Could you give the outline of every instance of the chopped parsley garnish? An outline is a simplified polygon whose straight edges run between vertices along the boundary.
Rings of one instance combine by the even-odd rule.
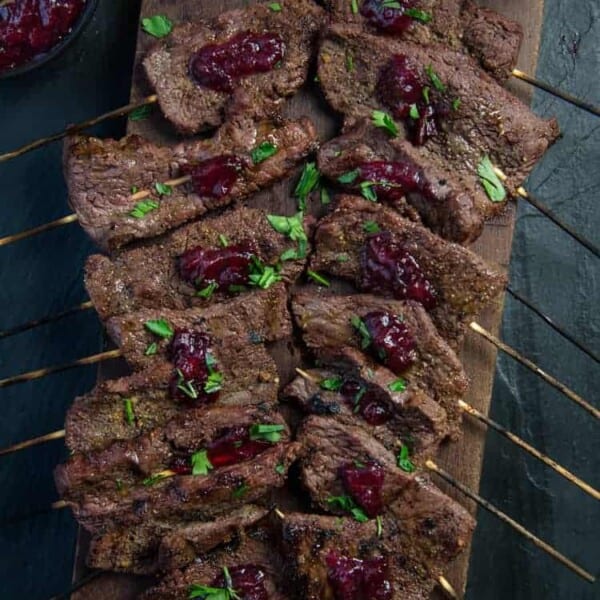
[[[272,443],[278,443],[281,439],[281,432],[285,429],[284,425],[278,424],[255,424],[250,427],[250,439],[253,441],[266,441]]]
[[[293,194],[299,199],[299,206],[300,210],[304,211],[306,207],[306,200],[309,195],[318,185],[320,181],[320,174],[314,162],[310,162],[305,164],[303,171]]]
[[[281,277],[276,267],[266,265],[256,257],[252,257],[252,261],[250,265],[250,271],[249,280],[251,285],[258,287],[262,289],[267,289],[277,282],[281,281]]]
[[[429,23],[432,19],[432,15],[425,11],[419,9],[413,8],[405,8],[404,14],[416,20],[420,21],[424,23]]]
[[[351,0],[351,10],[353,14],[358,14],[359,10],[358,4],[358,0]]]
[[[403,392],[407,389],[407,384],[405,380],[401,378],[398,378],[398,379],[388,385],[388,389],[393,392]]]
[[[282,7],[280,3],[276,2],[274,2],[268,5],[268,6],[271,11],[276,12],[280,12],[282,11]]]
[[[425,86],[422,91],[422,94],[425,101],[428,105],[430,102],[430,88],[429,86]]]
[[[177,368],[176,372],[178,377],[177,384],[177,389],[179,390],[187,396],[192,399],[197,399],[199,395],[197,390],[194,385],[191,381],[186,380],[181,370]]]
[[[142,19],[142,29],[151,36],[158,38],[163,38],[170,34],[173,28],[173,24],[170,19],[163,15],[154,15],[154,16]]]
[[[223,574],[225,582],[225,587],[219,588],[209,586],[194,584],[191,585],[188,590],[188,598],[191,600],[195,599],[206,600],[241,600],[241,598],[233,587],[232,579],[229,571],[227,567],[223,567]]]
[[[341,509],[352,515],[355,520],[361,523],[367,522],[369,519],[363,509],[356,505],[353,499],[346,495],[341,496],[332,496],[327,499],[328,504],[337,505]]]
[[[328,287],[331,285],[329,281],[322,275],[317,272],[311,270],[307,270],[307,276],[311,279],[316,283],[323,286]]]
[[[370,220],[367,221],[363,223],[363,231],[369,234],[372,234],[380,232],[380,228],[377,222]]]
[[[383,532],[383,524],[381,515],[376,517],[377,532],[377,536],[380,537],[382,536]]]
[[[331,196],[327,188],[323,186],[322,185],[320,192],[320,197],[321,203],[322,205],[326,205],[330,204],[331,200]]]
[[[409,116],[414,120],[418,120],[420,118],[420,114],[418,108],[416,104],[411,104],[409,112]]]
[[[171,325],[164,319],[159,319],[155,320],[149,320],[144,323],[144,325],[147,330],[161,338],[166,339],[170,338],[174,335],[174,331]]]
[[[372,202],[377,202],[377,194],[374,187],[377,183],[369,181],[365,181],[360,184],[361,195],[366,199]]]
[[[164,479],[174,476],[176,473],[170,470],[165,470],[150,476],[142,481],[142,485],[147,486],[151,486],[155,484]]]
[[[118,492],[119,490],[119,492],[123,490],[123,485],[122,480],[118,479],[116,479],[115,481],[115,485]]]
[[[130,193],[133,195],[138,194],[136,193],[140,190],[139,189],[137,186],[133,185],[130,189]]]
[[[217,391],[221,390],[224,378],[223,374],[217,371],[213,371],[209,365],[210,372],[207,379],[204,385],[204,391],[208,394],[216,393]]]
[[[229,246],[229,241],[227,237],[223,234],[219,234],[218,238],[219,244],[221,247],[225,248]]]
[[[440,92],[446,92],[446,86],[441,80],[437,73],[434,71],[433,66],[430,64],[425,67],[425,71],[432,83],[435,89]]]
[[[243,497],[247,492],[250,488],[244,483],[240,485],[233,491],[233,495],[232,493],[234,499],[239,499]]]
[[[306,255],[308,240],[304,227],[304,214],[300,211],[291,217],[274,215],[267,215],[267,219],[272,228],[279,233],[286,236],[291,240],[298,243],[297,250],[287,249],[280,258],[282,261],[298,259],[304,258]]]
[[[322,390],[338,392],[341,388],[344,382],[342,377],[336,377],[338,376],[332,378],[328,378],[321,380],[319,384]]]
[[[361,337],[361,345],[362,349],[366,349],[370,345],[372,341],[371,335],[368,330],[366,325],[362,319],[355,315],[351,317],[351,323],[353,327],[357,330]]]
[[[201,290],[197,292],[196,291],[196,296],[207,299],[211,298],[213,294],[218,288],[218,284],[215,282],[211,282],[210,284]]]
[[[372,114],[372,121],[375,126],[386,130],[388,134],[392,137],[397,137],[399,133],[399,129],[398,126],[393,119],[388,113],[378,110],[374,110]]]
[[[150,343],[144,352],[145,356],[152,356],[156,354],[157,354],[158,348],[158,344],[155,342]]]
[[[260,144],[251,151],[251,157],[254,164],[259,164],[263,162],[277,153],[278,149],[276,145],[270,142],[265,141]]]
[[[154,187],[155,187],[156,192],[161,196],[166,195],[168,196],[172,194],[173,190],[172,186],[169,185],[164,183],[157,182]]]
[[[493,165],[488,155],[485,155],[478,166],[477,172],[481,182],[488,196],[492,202],[502,202],[506,199],[507,193],[500,179],[496,173]]]
[[[192,475],[196,476],[201,475],[208,475],[210,470],[214,468],[209,459],[207,454],[207,450],[200,450],[200,451],[193,453],[191,457]]]
[[[139,106],[130,112],[128,117],[130,121],[140,121],[149,118],[153,110],[153,106],[149,104]],[[135,194],[136,192],[131,191]]]
[[[147,199],[139,202],[135,204],[133,209],[129,213],[130,216],[139,219],[144,218],[148,214],[153,211],[159,208],[159,202],[153,199]]]
[[[343,174],[339,177],[338,178],[338,182],[344,184],[350,184],[354,182],[360,174],[359,168],[354,170],[350,171]]]
[[[284,464],[277,464],[275,468],[276,473],[280,475],[284,475],[286,472],[286,468]]]
[[[416,467],[410,459],[410,454],[408,446],[403,444],[397,457],[397,464],[399,468],[408,473],[412,473],[416,471]]]
[[[345,63],[346,69],[349,73],[350,72],[354,71],[354,58],[353,54],[351,50],[347,49],[345,53]]]
[[[382,3],[382,8],[402,9],[400,8],[402,8],[401,4],[397,1],[393,0],[384,0]]]
[[[128,425],[133,425],[135,422],[135,415],[133,405],[133,401],[130,397],[124,400],[124,407],[125,419]]]
[[[348,254],[343,253],[336,255],[336,261],[341,263],[345,263],[350,261],[350,256],[349,258]]]
[[[455,112],[456,111],[460,108],[461,104],[461,99],[459,98],[455,98],[452,102],[452,108]]]

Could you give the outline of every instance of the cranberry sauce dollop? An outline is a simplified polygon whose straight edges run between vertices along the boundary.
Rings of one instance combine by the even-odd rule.
[[[190,73],[193,80],[201,86],[221,92],[233,92],[235,80],[255,74],[271,71],[283,58],[285,51],[285,43],[279,35],[272,33],[241,32],[222,44],[210,44],[205,46],[193,55],[190,61]]]
[[[14,0],[0,7],[0,71],[5,71],[28,62],[37,56],[47,52],[69,33],[84,8],[85,0]]]
[[[182,168],[182,172],[190,175],[193,187],[196,194],[201,197],[219,199],[229,194],[237,181],[246,165],[242,159],[236,156],[230,155],[222,155],[205,160],[194,164],[186,165]]]
[[[395,34],[401,34],[407,30],[415,20],[410,15],[406,14],[406,10],[415,7],[416,0],[401,0],[396,4],[400,6],[398,8],[387,6],[385,0],[365,0],[361,6],[360,13],[373,25],[379,29],[388,33]]]
[[[231,586],[239,598],[245,600],[268,600],[269,596],[264,584],[266,576],[265,573],[260,566],[248,564],[230,567],[228,569],[231,580]],[[212,586],[216,588],[226,588],[228,584],[225,580],[225,575],[222,574],[213,581]]]
[[[359,381],[352,379],[348,379],[341,385],[340,392],[347,403],[354,407],[354,411],[358,414],[368,423],[375,426],[384,424],[391,419],[392,413],[388,404],[384,399],[378,398],[375,392],[366,388]]]
[[[252,259],[256,254],[250,242],[243,242],[222,248],[204,248],[200,246],[190,249],[178,258],[178,269],[182,279],[193,285],[198,289],[202,289],[212,284],[216,284],[216,290],[223,291],[228,291],[230,286],[245,285],[249,282],[249,273]]]
[[[396,299],[410,299],[419,302],[428,310],[434,309],[437,302],[437,292],[431,283],[425,276],[419,264],[412,254],[400,244],[395,242],[390,232],[382,232],[368,237],[360,253],[361,263],[361,288],[367,291],[384,292],[391,292]]]
[[[377,91],[382,102],[388,107],[395,118],[403,120],[407,128],[413,143],[418,146],[424,145],[427,140],[442,131],[442,122],[451,112],[451,105],[442,92],[432,82],[428,82],[424,73],[407,56],[399,54],[393,56],[386,66],[382,69],[377,86]],[[439,82],[439,88],[443,85]]]
[[[168,357],[175,367],[169,385],[171,396],[176,399],[183,400],[197,404],[201,404],[218,399],[218,391],[209,394],[204,391],[204,386],[214,365],[209,363],[211,339],[207,334],[198,331],[187,329],[176,329],[168,349]]]
[[[250,440],[249,428],[244,426],[231,427],[227,430],[207,447],[207,455],[212,465],[216,468],[240,463],[253,458],[260,454],[272,445],[268,442]]]
[[[363,320],[371,337],[371,343],[369,347],[381,362],[396,374],[401,374],[413,365],[416,359],[416,344],[413,336],[406,325],[398,316],[382,311],[373,311],[364,316]]]
[[[328,570],[328,579],[334,591],[336,600],[391,600],[394,590],[388,572],[388,565],[385,557],[379,557],[363,560],[342,556],[331,551],[326,558]]]
[[[382,512],[383,508],[382,489],[384,481],[385,475],[383,468],[378,464],[374,462],[364,463],[346,463],[339,468],[339,475],[344,488],[357,504],[362,507],[370,518],[374,518]]]

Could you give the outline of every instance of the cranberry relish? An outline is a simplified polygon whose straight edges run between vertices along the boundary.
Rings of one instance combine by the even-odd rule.
[[[377,463],[372,461],[364,464],[357,462],[347,463],[339,468],[339,475],[344,488],[352,498],[365,512],[370,518],[374,518],[381,514],[383,508],[382,491],[385,475],[383,468]]]
[[[387,33],[396,34],[401,34],[408,30],[415,20],[423,21],[428,19],[427,14],[422,11],[415,10],[416,0],[403,0],[392,2],[389,0],[365,0],[362,4],[360,12],[370,23],[379,29]]]
[[[420,146],[425,144],[428,139],[439,134],[443,128],[443,122],[451,113],[453,105],[447,98],[446,87],[435,73],[430,65],[422,71],[407,55],[398,54],[393,56],[386,66],[382,69],[377,86],[377,90],[381,101],[391,110],[393,116],[404,121],[413,144]]]
[[[220,92],[233,92],[235,80],[255,74],[268,72],[275,68],[283,59],[285,52],[285,43],[279,35],[272,33],[264,33],[242,32],[234,36],[222,44],[210,44],[203,47],[191,57],[189,70],[192,78],[198,85]]]
[[[365,421],[371,425],[381,425],[387,422],[391,419],[392,415],[388,402],[381,398],[378,398],[375,392],[366,388],[358,380],[350,379],[343,382],[339,391],[346,401],[354,407],[354,411],[362,417]]]
[[[392,584],[389,578],[387,560],[383,557],[378,557],[363,560],[339,555],[331,551],[326,558],[328,570],[328,579],[334,591],[336,600],[391,600],[394,592]]]
[[[248,564],[231,567],[226,570],[213,581],[212,586],[217,588],[233,590],[237,596],[227,596],[234,598],[238,597],[244,600],[268,600],[269,596],[264,584],[266,577],[265,573],[261,567],[257,565]]]
[[[0,71],[5,71],[21,65],[50,50],[63,38],[68,34],[80,15],[85,5],[85,0],[14,0],[0,7]]]
[[[238,180],[246,164],[241,158],[231,155],[218,156],[196,163],[182,166],[182,172],[190,175],[193,187],[196,194],[201,197],[218,199],[222,198],[230,193],[233,187]]]
[[[421,303],[427,311],[435,308],[437,301],[437,292],[431,283],[425,276],[420,266],[412,254],[401,245],[394,240],[390,232],[382,232],[368,237],[360,253],[361,265],[361,278],[360,285],[363,290],[380,293],[385,292],[391,292],[396,299],[410,299]]]

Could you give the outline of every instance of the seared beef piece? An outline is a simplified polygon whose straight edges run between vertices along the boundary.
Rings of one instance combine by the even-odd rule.
[[[104,448],[115,441],[128,440],[164,425],[179,413],[190,410],[190,404],[173,398],[169,392],[168,383],[172,375],[172,364],[165,363],[157,367],[153,366],[127,377],[102,382],[91,392],[76,399],[67,414],[65,426],[67,447],[73,452],[87,452]],[[274,406],[277,402],[277,393],[279,381],[276,365],[262,344],[245,343],[236,337],[229,336],[215,343],[213,353],[219,365],[219,370],[223,375],[222,389],[211,405],[218,406],[249,406],[253,405]],[[134,414],[134,422],[128,422],[125,411],[125,400],[130,400]]]
[[[506,285],[506,276],[487,264],[476,254],[456,244],[448,243],[421,226],[400,217],[393,210],[357,197],[340,197],[336,210],[320,221],[315,236],[315,251],[311,259],[311,269],[351,280],[360,290],[363,273],[364,258],[362,254],[365,244],[373,235],[365,231],[365,223],[376,223],[380,232],[391,234],[390,241],[403,247],[415,258],[425,277],[433,286],[436,293],[436,306],[429,312],[439,332],[457,349],[464,335],[465,326],[503,291]],[[377,293],[392,295],[391,290],[380,289]]]
[[[267,220],[267,212],[249,208],[239,208],[215,218],[200,220],[182,227],[152,243],[146,242],[121,251],[111,258],[101,255],[93,255],[87,260],[85,281],[87,290],[101,319],[145,308],[167,308],[179,310],[196,306],[205,306],[212,301],[230,297],[226,292],[215,291],[208,300],[197,295],[198,289],[183,279],[178,266],[178,258],[187,251],[200,247],[207,249],[223,249],[219,236],[224,236],[229,245],[248,244],[254,249],[257,257],[266,264],[275,264],[286,249],[295,248],[297,244],[273,229]],[[284,261],[280,273],[285,282],[293,282],[303,268],[303,261]]]
[[[69,201],[77,215],[82,226],[100,247],[106,250],[113,250],[133,240],[153,237],[200,216],[210,210],[225,206],[236,200],[244,198],[286,177],[317,144],[317,135],[313,125],[307,118],[296,121],[265,122],[241,121],[229,121],[212,139],[188,142],[172,148],[158,146],[138,136],[128,136],[119,141],[75,136],[66,140],[64,166],[69,192]],[[159,207],[139,219],[129,215],[136,203],[130,200],[133,189],[154,191],[154,185],[182,176],[186,166],[224,155],[236,156],[246,165],[229,192],[221,196],[197,196],[190,182],[172,189],[172,194],[160,197],[154,192],[153,197],[159,200]],[[253,165],[251,151],[265,140],[275,144],[279,150],[275,155],[257,165]]]
[[[213,521],[188,523],[173,519],[153,519],[134,527],[121,527],[96,536],[92,539],[87,561],[89,567],[105,570],[146,575],[160,571],[167,571],[185,566],[193,562],[197,555],[209,552],[221,544],[231,541],[248,527],[252,526],[267,514],[268,509],[254,505],[247,505]]]
[[[355,357],[343,351],[344,346],[360,347],[360,339],[350,321],[353,316],[361,317],[373,311],[384,311],[401,317],[416,341],[417,358],[414,365],[402,376],[411,387],[421,389],[441,404],[448,416],[450,432],[453,437],[460,433],[461,413],[456,401],[462,398],[468,385],[467,377],[456,354],[441,337],[424,309],[416,303],[399,301],[368,295],[339,296],[302,292],[295,295],[292,305],[294,315],[303,332],[303,340],[317,356],[341,365],[356,365]]]
[[[340,466],[356,461],[357,465],[377,464],[384,472],[381,496],[383,503],[383,514],[390,519],[397,519],[404,533],[419,550],[427,564],[434,565],[448,561],[455,557],[468,543],[475,524],[473,519],[462,506],[443,493],[422,472],[408,473],[397,467],[396,457],[361,428],[341,424],[326,418],[313,416],[305,420],[297,436],[304,449],[301,457],[302,479],[314,503],[323,510],[340,514],[345,514],[336,504],[328,501],[331,497],[351,495],[340,479]]]
[[[165,353],[170,343],[168,339],[159,339],[143,325],[150,320],[164,319],[175,329],[191,329],[206,332],[212,339],[212,352],[218,355],[218,346],[225,347],[234,355],[222,355],[221,362],[229,362],[237,368],[258,368],[253,362],[241,363],[231,357],[241,353],[247,341],[256,344],[284,339],[291,334],[291,324],[287,307],[287,297],[285,285],[279,283],[264,291],[234,298],[228,301],[201,308],[194,308],[180,311],[165,309],[146,309],[109,319],[106,324],[109,334],[122,351],[129,364],[136,369],[143,369],[150,366],[155,367],[165,362]],[[158,346],[157,354],[149,356],[145,354],[147,347],[155,341]],[[240,348],[235,347],[236,342]]]
[[[311,369],[306,372],[312,380],[300,376],[293,380],[284,390],[283,395],[293,401],[309,414],[319,415],[343,424],[361,427],[379,441],[389,450],[398,451],[398,443],[401,439],[411,450],[411,455],[416,463],[435,453],[441,441],[448,435],[447,417],[443,408],[421,391],[408,388],[404,391],[393,392],[389,387],[399,379],[384,367],[372,363],[364,362],[364,357],[357,357],[357,361],[363,363],[363,368],[351,370],[334,369]],[[380,407],[385,407],[389,419],[382,423],[369,423],[364,416],[353,408],[353,401],[363,389],[367,390],[360,400],[366,399],[372,406],[376,401]],[[342,389],[337,391],[327,391],[318,382],[342,380]],[[352,389],[356,383],[360,386],[358,391]],[[346,394],[351,390],[353,395]]]
[[[426,25],[415,19],[408,30],[396,37],[423,45],[443,43],[456,50],[461,50],[465,46],[481,64],[488,71],[498,80],[505,81],[517,63],[524,32],[520,24],[492,10],[478,6],[469,0],[419,0],[416,6],[434,17]],[[353,14],[350,1],[344,0],[329,0],[335,18],[345,23],[352,23],[365,27],[372,34],[386,34],[370,23],[361,13]]]
[[[382,536],[378,535],[378,528],[374,520],[366,523],[359,523],[349,518],[290,513],[281,522],[281,550],[286,562],[286,572],[293,576],[289,588],[297,591],[297,598],[304,600],[319,600],[335,598],[327,559],[332,556],[340,556],[362,560],[368,560],[378,557],[386,557],[387,571],[393,592],[390,600],[430,600],[432,591],[436,584],[437,573],[432,572],[420,562],[414,542],[407,539],[402,529],[402,524],[394,519],[384,518]]]
[[[141,595],[142,600],[187,600],[192,585],[215,587],[223,587],[223,567],[227,568],[232,577],[234,586],[240,598],[245,598],[244,589],[235,586],[239,567],[246,566],[258,568],[263,574],[263,586],[269,600],[286,600],[291,597],[292,591],[289,586],[289,582],[282,572],[282,563],[281,558],[276,551],[272,533],[267,527],[259,526],[255,529],[248,531],[244,536],[208,554],[198,556],[195,562],[187,568],[170,573],[155,587]],[[220,581],[219,586],[214,584]]]
[[[404,163],[417,170],[424,184],[423,190],[407,192],[404,199],[390,202],[397,211],[412,220],[421,220],[430,230],[451,241],[466,244],[475,241],[481,234],[485,221],[504,209],[504,203],[491,203],[476,175],[449,170],[445,158],[427,151],[426,147],[418,148],[406,139],[392,138],[382,129],[373,126],[370,119],[361,119],[343,134],[323,145],[319,152],[318,159],[320,171],[336,183],[339,177],[356,169],[360,164],[379,161]]]
[[[258,4],[248,8],[226,12],[212,20],[181,24],[175,27],[171,34],[151,49],[143,62],[146,74],[157,94],[163,115],[182,133],[190,134],[218,126],[228,117],[239,113],[260,117],[274,113],[286,97],[295,93],[305,81],[316,37],[324,21],[325,12],[310,0],[287,0],[280,12],[270,10],[267,3]],[[226,43],[237,35],[250,32],[257,34],[276,34],[285,45],[282,62],[270,71],[236,79],[232,92],[214,90],[200,85],[191,77],[190,62],[194,54],[207,45]]]
[[[121,526],[135,527],[151,519],[170,518],[191,521],[208,521],[227,514],[246,503],[262,500],[272,491],[285,483],[287,470],[299,451],[299,444],[287,442],[287,430],[283,431],[282,441],[272,444],[252,459],[211,470],[208,475],[169,475],[162,478],[155,476],[164,471],[159,465],[172,458],[175,447],[181,454],[185,449],[188,457],[182,461],[189,465],[189,456],[199,449],[204,440],[194,434],[192,422],[186,430],[171,431],[166,442],[166,432],[162,440],[147,434],[136,442],[118,442],[109,449],[92,454],[86,458],[77,456],[66,466],[59,467],[56,472],[57,488],[67,492],[74,481],[83,482],[86,486],[73,489],[67,500],[80,524],[92,533],[102,533]],[[224,426],[235,426],[239,422],[230,415]],[[264,417],[261,423],[282,422],[271,414],[266,421]],[[137,465],[136,454],[128,454],[128,450],[139,454],[140,466]],[[98,459],[106,459],[106,464],[98,465]],[[149,474],[156,465],[157,471]]]
[[[380,99],[377,87],[382,72],[394,55],[405,55],[423,75],[429,64],[446,88],[445,96],[448,100],[459,99],[461,104],[442,118],[443,131],[428,140],[425,145],[416,149],[415,158],[423,157],[423,166],[445,160],[447,173],[455,172],[468,180],[477,177],[477,168],[484,155],[489,155],[491,159],[508,177],[507,186],[513,194],[526,178],[534,165],[559,134],[556,120],[546,121],[533,114],[528,107],[481,70],[472,58],[441,45],[423,46],[386,37],[365,35],[357,26],[333,25],[321,46],[319,57],[319,78],[329,103],[338,111],[344,114],[349,125],[361,118],[370,118],[374,110],[391,111]],[[348,52],[354,55],[354,69],[350,72],[346,66]]]

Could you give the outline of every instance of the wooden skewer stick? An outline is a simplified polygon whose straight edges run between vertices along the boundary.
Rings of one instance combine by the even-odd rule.
[[[517,69],[513,69],[512,76],[521,80],[535,87],[543,90],[563,100],[596,116],[600,116],[600,107],[596,106],[590,102],[584,101],[576,97],[557,88],[539,80]]]
[[[66,592],[57,596],[53,596],[50,600],[70,600],[73,594],[77,591],[84,587],[92,581],[102,575],[102,571],[97,570],[91,573],[78,581]]]
[[[529,444],[522,439],[470,405],[459,399],[458,404],[463,411],[472,416],[493,429],[518,446],[548,466],[582,490],[597,500],[600,500],[600,492],[592,486],[579,478],[558,463]]]
[[[69,135],[77,133],[94,126],[106,120],[123,116],[141,107],[155,103],[159,100],[155,94],[108,112],[101,115],[77,124],[71,125],[61,132],[36,140],[17,149],[0,155],[0,163],[10,160],[55,141],[60,140]]]
[[[7,455],[22,450],[44,443],[65,438],[66,433],[64,429],[63,429],[22,442],[0,450],[0,456]]]
[[[471,322],[469,325],[470,329],[487,340],[503,352],[507,354],[528,368],[552,386],[557,389],[571,400],[594,416],[595,418],[600,419],[600,411],[585,400],[578,394],[554,377],[543,370],[533,362],[508,345],[503,342],[476,322]]]
[[[480,506],[494,515],[509,525],[527,539],[534,543],[538,547],[563,564],[582,578],[591,583],[595,582],[596,578],[590,573],[566,557],[554,548],[529,531],[519,523],[510,517],[461,483],[456,480],[447,472],[441,468],[431,460],[427,460],[425,466],[430,470],[438,475],[448,483],[457,489]]]

